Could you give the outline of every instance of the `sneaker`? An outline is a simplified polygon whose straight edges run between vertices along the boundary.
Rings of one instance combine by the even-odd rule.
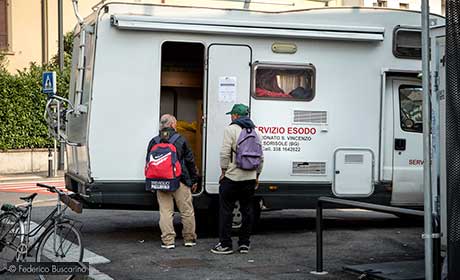
[[[196,245],[196,240],[194,239],[192,240],[190,240],[184,241],[184,246],[187,247],[192,247]]]
[[[239,253],[244,254],[250,253],[249,252],[250,246],[246,245],[240,245],[238,249]]]
[[[174,243],[172,244],[166,244],[162,242],[161,247],[161,248],[168,249],[173,249],[175,248],[175,244]]]
[[[220,244],[222,243],[218,243],[215,247],[211,249],[211,252],[215,254],[231,254],[233,253],[233,249],[230,247],[224,247]]]

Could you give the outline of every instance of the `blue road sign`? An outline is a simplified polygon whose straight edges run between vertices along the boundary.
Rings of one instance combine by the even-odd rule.
[[[52,95],[56,94],[57,90],[56,89],[56,72],[52,71],[53,72],[43,72],[42,81],[43,93],[47,94]]]

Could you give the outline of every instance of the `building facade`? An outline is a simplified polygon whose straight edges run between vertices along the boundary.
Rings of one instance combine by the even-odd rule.
[[[58,0],[0,0],[0,51],[6,55],[7,61],[7,68],[11,72],[25,68],[32,62],[40,63],[46,62],[58,52]],[[63,24],[64,32],[72,31],[77,21],[74,14],[71,0],[63,0]],[[98,0],[87,0],[81,1],[80,8],[82,14],[87,15],[91,13],[91,7],[98,3]]]
[[[32,62],[41,63],[46,62],[58,52],[58,0],[0,0],[0,52],[6,54],[8,71],[13,72],[25,68]],[[391,8],[400,9],[420,10],[421,0],[290,0],[127,0],[123,2],[148,3],[171,5],[179,5],[226,8],[272,11],[282,11],[326,7],[357,6]],[[63,27],[64,33],[72,31],[77,22],[72,5],[72,0],[63,0]],[[79,0],[80,15],[86,16],[92,13],[93,9],[110,0]],[[437,14],[445,15],[445,0],[431,0],[430,5],[430,12]]]

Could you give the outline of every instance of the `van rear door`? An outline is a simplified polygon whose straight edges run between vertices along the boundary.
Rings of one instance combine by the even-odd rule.
[[[206,122],[205,173],[205,188],[208,193],[218,193],[219,179],[221,172],[219,154],[223,139],[223,132],[225,127],[229,125],[231,121],[230,116],[225,114],[231,110],[234,103],[243,103],[249,105],[250,88],[251,50],[248,46],[240,45],[231,45],[213,44],[208,49],[208,78],[206,102]]]

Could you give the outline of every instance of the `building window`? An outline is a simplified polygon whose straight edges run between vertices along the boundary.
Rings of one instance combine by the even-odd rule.
[[[406,131],[411,132],[423,133],[423,124],[422,111],[423,95],[422,88],[418,86],[408,85],[403,85],[399,87],[400,114],[400,121],[402,130]]]
[[[315,95],[315,69],[311,64],[305,65],[292,65],[270,64],[262,64],[256,63],[254,69],[254,76],[252,96],[258,99],[270,99],[292,101],[312,101]]]
[[[7,0],[0,0],[0,51],[6,51],[9,49],[8,26],[8,5]]]
[[[377,2],[374,2],[373,5],[375,7],[387,7],[388,5],[387,6],[387,1],[385,0],[377,0]]]
[[[409,9],[409,4],[407,3],[399,3],[400,8],[403,9]]]

